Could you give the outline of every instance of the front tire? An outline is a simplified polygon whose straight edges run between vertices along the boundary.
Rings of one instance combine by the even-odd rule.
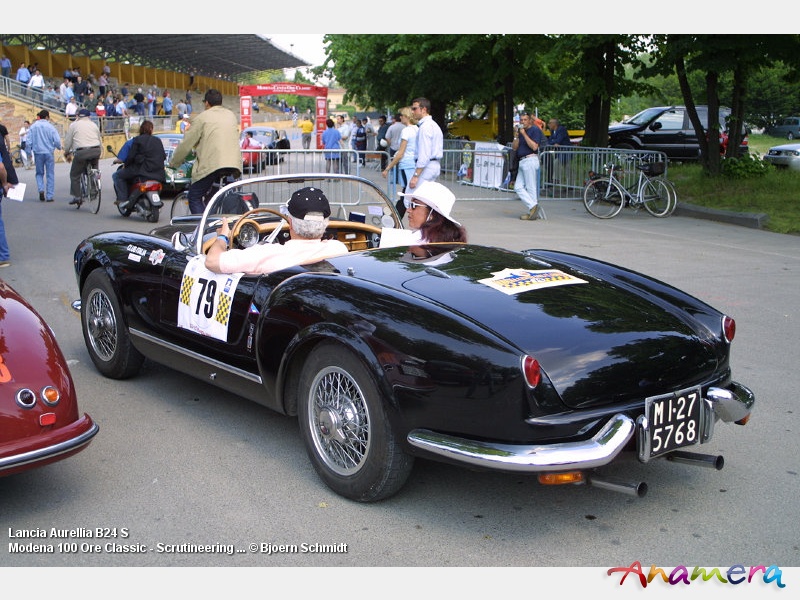
[[[299,418],[301,434],[310,460],[321,479],[336,493],[349,499],[361,502],[378,501],[394,495],[403,487],[413,467],[413,457],[403,452],[395,437],[385,411],[382,397],[369,373],[354,354],[337,344],[325,343],[313,351],[303,368],[299,386]]]
[[[621,211],[624,204],[623,200],[624,198],[622,190],[618,184],[608,178],[600,178],[592,180],[585,188],[583,198],[585,207],[589,213],[598,218],[602,219],[606,219],[614,217]]]
[[[89,274],[83,287],[81,298],[81,323],[86,346],[92,360],[100,373],[112,379],[126,379],[138,373],[145,357],[133,347],[117,296],[107,275],[99,268]]]

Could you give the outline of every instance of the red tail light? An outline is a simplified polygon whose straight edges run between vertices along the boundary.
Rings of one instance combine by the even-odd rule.
[[[534,388],[541,382],[541,371],[540,366],[537,360],[530,356],[526,355],[522,357],[522,369],[526,382],[530,388]]]
[[[157,192],[162,190],[162,185],[160,182],[152,180],[147,180],[139,183],[138,187],[140,192]]]
[[[736,324],[734,319],[725,315],[722,320],[723,333],[726,340],[729,344],[734,339],[736,331]]]

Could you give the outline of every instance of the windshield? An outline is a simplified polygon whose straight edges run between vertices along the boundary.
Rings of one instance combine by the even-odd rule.
[[[623,123],[629,124],[642,125],[646,125],[664,111],[664,108],[649,108],[635,115]]]
[[[347,221],[366,224],[378,228],[402,229],[403,225],[394,205],[382,191],[369,181],[355,176],[331,174],[299,174],[288,176],[266,176],[240,180],[223,188],[211,199],[197,230],[206,233],[209,227],[218,227],[216,215],[242,213],[250,207],[268,208],[278,212],[285,212],[285,206],[295,191],[305,187],[316,187],[324,193],[331,207],[330,221]],[[225,208],[237,204],[231,194],[247,200],[247,207],[235,211]],[[196,232],[192,239],[197,242]],[[280,218],[275,215],[268,218]]]

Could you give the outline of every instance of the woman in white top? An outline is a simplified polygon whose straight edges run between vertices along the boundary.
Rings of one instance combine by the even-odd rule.
[[[399,112],[402,124],[405,126],[401,133],[401,140],[399,148],[386,168],[382,173],[383,177],[387,178],[390,171],[397,165],[400,176],[400,182],[404,192],[407,191],[407,187],[415,168],[415,161],[416,141],[418,129],[413,113],[409,107],[403,107]],[[396,204],[396,208],[401,219],[405,216],[406,208],[401,198]]]

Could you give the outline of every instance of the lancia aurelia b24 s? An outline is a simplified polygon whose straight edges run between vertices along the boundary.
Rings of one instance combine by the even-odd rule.
[[[717,421],[746,424],[755,400],[750,390],[732,380],[729,359],[735,320],[686,293],[648,276],[583,256],[544,250],[514,251],[468,244],[430,245],[421,252],[380,243],[403,232],[392,202],[367,180],[347,175],[260,176],[226,186],[210,201],[204,214],[177,218],[147,235],[123,231],[97,234],[79,243],[74,256],[84,337],[94,365],[108,378],[134,377],[146,357],[298,419],[306,450],[321,479],[338,494],[357,501],[377,501],[398,492],[409,477],[415,457],[444,461],[469,468],[538,474],[539,481],[590,484],[641,496],[647,489],[643,482],[616,482],[602,475],[602,469],[629,449],[644,463],[663,458],[722,468],[723,458],[692,451],[711,438]],[[221,208],[235,190],[258,195],[259,208],[233,216],[231,245],[239,248],[261,243],[283,244],[290,234],[281,207],[296,189],[317,186],[330,198],[333,212],[327,234],[346,243],[349,254],[264,275],[217,275],[204,268],[204,245],[216,236]]]

